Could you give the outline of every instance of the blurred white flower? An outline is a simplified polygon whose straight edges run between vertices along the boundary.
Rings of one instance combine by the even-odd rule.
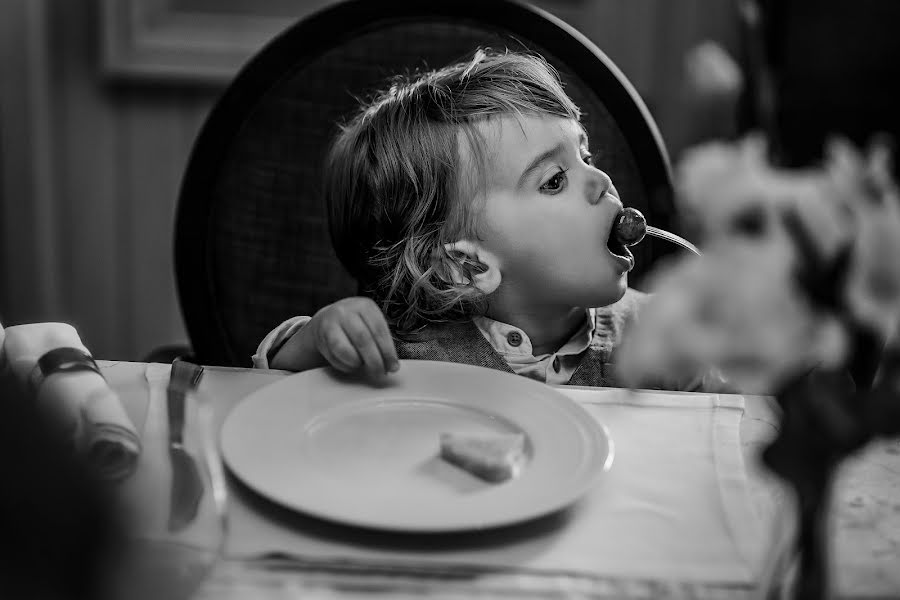
[[[714,41],[706,40],[695,46],[686,53],[684,61],[684,70],[689,88],[696,94],[718,96],[738,96],[744,87],[744,79],[739,65],[723,47]]]
[[[677,198],[683,217],[694,219],[701,225],[704,238],[718,234],[725,228],[730,228],[736,216],[750,210],[765,211],[774,200],[766,194],[769,175],[765,162],[765,141],[755,135],[735,144],[724,142],[712,142],[689,149],[676,167]]]
[[[783,227],[781,216],[787,209],[797,213],[808,226],[820,251],[827,255],[835,252],[847,238],[850,232],[844,219],[842,204],[832,198],[833,176],[823,169],[783,170],[772,168],[767,159],[767,146],[764,138],[754,135],[735,143],[715,142],[689,149],[676,169],[677,195],[681,212],[700,226],[704,246],[722,240],[729,242],[736,237],[778,237]]]
[[[836,195],[843,201],[854,230],[853,251],[844,300],[854,317],[889,338],[896,334],[900,313],[900,193],[890,173],[891,157],[888,148],[882,144],[873,145],[867,156],[862,156],[854,147],[840,140],[834,140],[828,147],[829,161],[828,165]]]
[[[712,143],[690,150],[676,171],[681,210],[694,218],[702,233],[703,255],[660,266],[650,284],[654,295],[625,342],[619,359],[626,381],[637,382],[649,378],[670,378],[690,368],[717,368],[742,392],[773,392],[780,383],[815,366],[836,367],[848,361],[849,319],[871,327],[885,338],[897,329],[900,310],[900,198],[890,174],[890,157],[884,146],[877,146],[864,157],[845,141],[832,142],[823,167],[800,170],[777,170],[767,162],[765,140],[753,136],[736,143]],[[849,254],[848,268],[843,278],[827,269]]]
[[[643,380],[670,380],[687,370],[717,369],[735,388],[747,393],[770,393],[790,374],[819,365],[838,365],[847,357],[844,330],[833,316],[814,312],[796,288],[792,277],[793,257],[787,244],[744,242],[731,246],[722,246],[699,257],[688,257],[658,272],[651,284],[654,294],[624,341],[618,358],[626,384],[639,386]]]

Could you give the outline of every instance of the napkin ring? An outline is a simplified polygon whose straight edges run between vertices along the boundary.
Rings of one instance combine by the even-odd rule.
[[[80,349],[69,347],[61,347],[49,351],[40,357],[32,371],[30,381],[35,391],[47,377],[59,373],[69,373],[91,371],[103,377],[102,373],[91,355]]]

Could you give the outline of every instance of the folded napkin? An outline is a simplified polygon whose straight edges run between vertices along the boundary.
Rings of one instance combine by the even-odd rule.
[[[86,454],[88,460],[104,478],[117,479],[134,471],[140,451],[140,442],[135,428],[129,419],[117,395],[106,382],[74,327],[64,323],[34,323],[8,327],[1,335],[0,367],[9,372],[33,394],[41,407],[47,409],[61,425],[75,446]]]

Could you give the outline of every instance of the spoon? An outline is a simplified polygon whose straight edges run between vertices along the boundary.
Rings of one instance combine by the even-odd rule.
[[[619,215],[614,226],[615,238],[626,247],[635,245],[644,239],[645,235],[650,235],[673,243],[699,256],[701,254],[697,247],[683,238],[673,233],[646,224],[646,219],[640,211],[631,207],[626,207]]]

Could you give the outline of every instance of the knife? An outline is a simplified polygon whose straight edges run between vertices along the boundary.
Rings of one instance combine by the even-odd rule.
[[[170,509],[168,526],[170,531],[177,531],[189,525],[195,519],[204,491],[203,482],[195,459],[186,449],[184,443],[184,434],[187,393],[197,387],[203,372],[202,367],[177,358],[173,363],[167,391],[167,404],[169,435],[168,440],[169,452],[173,473],[170,501]]]

